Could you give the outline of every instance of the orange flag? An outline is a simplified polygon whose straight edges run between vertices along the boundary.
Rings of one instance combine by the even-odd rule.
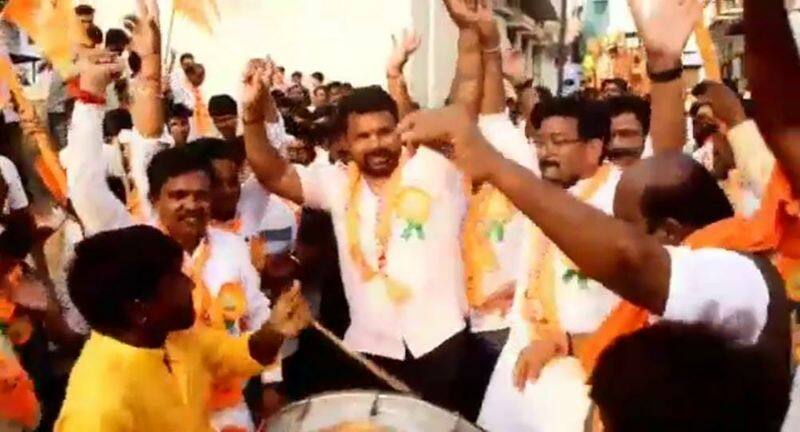
[[[16,25],[27,33],[59,72],[63,78],[74,75],[73,61],[76,47],[89,41],[86,33],[74,11],[72,0],[10,0],[3,11],[3,19]]]
[[[712,81],[721,82],[722,78],[716,49],[708,29],[701,21],[696,26],[694,31],[698,48],[702,58],[705,71],[706,79]]]
[[[190,21],[194,23],[209,34],[212,33],[212,23],[211,17],[212,13],[218,20],[220,16],[219,8],[216,0],[174,0],[174,8],[175,12],[180,14]]]
[[[39,150],[39,154],[34,163],[34,167],[47,189],[59,204],[65,205],[67,200],[67,189],[66,174],[59,162],[57,154],[53,149],[52,141],[37,115],[34,107],[25,97],[22,86],[5,51],[4,47],[0,47],[0,81],[8,85],[12,95],[17,102],[23,130],[25,134],[33,138]]]

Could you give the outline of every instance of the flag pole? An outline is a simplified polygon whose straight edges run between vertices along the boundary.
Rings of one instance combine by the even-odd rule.
[[[165,56],[163,60],[165,69],[171,69],[172,65],[172,61],[170,61],[172,36],[173,32],[175,16],[175,12],[176,12],[174,0],[173,0],[171,4],[171,10],[167,36],[165,48]],[[167,70],[167,74],[171,72],[171,70]]]

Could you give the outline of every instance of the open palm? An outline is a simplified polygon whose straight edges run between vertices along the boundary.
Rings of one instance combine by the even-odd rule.
[[[707,0],[628,0],[635,23],[649,55],[680,56],[695,26],[701,18]]]
[[[402,40],[398,43],[394,35],[392,36],[393,48],[392,54],[389,60],[388,65],[389,70],[394,71],[402,70],[403,66],[405,65],[412,54],[420,47],[422,39],[417,33],[413,31],[403,30]]]

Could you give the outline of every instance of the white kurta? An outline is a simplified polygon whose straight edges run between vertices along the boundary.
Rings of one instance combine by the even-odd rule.
[[[529,324],[523,319],[522,310],[534,253],[532,241],[534,225],[528,221],[521,258],[520,273],[517,279],[518,285],[511,314],[511,333],[496,366],[486,393],[478,423],[487,430],[500,432],[511,431],[581,431],[590,405],[584,373],[577,359],[569,357],[559,359],[548,364],[543,370],[538,381],[527,385],[522,393],[513,386],[513,370],[520,353],[530,343]],[[618,302],[618,297],[594,281],[589,281],[584,287],[576,278],[566,283],[561,276],[568,270],[567,263],[559,251],[553,256],[557,311],[562,328],[567,332],[578,334],[593,332],[599,327]],[[608,214],[612,213],[616,186],[622,173],[614,167],[611,172],[606,181],[586,202]],[[568,191],[578,196],[591,180],[587,179],[579,182]]]
[[[69,197],[86,230],[87,235],[92,235],[105,231],[133,226],[137,223],[128,212],[125,205],[115,197],[108,188],[105,179],[107,169],[105,160],[96,156],[101,153],[103,144],[102,135],[103,107],[96,105],[89,105],[78,102],[75,106],[68,138],[68,155],[65,159]],[[250,260],[249,249],[243,237],[210,227],[207,231],[207,240],[210,253],[202,274],[203,281],[213,297],[218,295],[222,286],[227,283],[242,283],[247,303],[247,312],[236,330],[252,331],[259,328],[270,316],[270,302],[260,290],[260,278]],[[233,409],[227,410],[214,417],[215,424],[235,424],[254,430],[246,405],[243,403]],[[141,144],[148,144],[146,154],[142,154],[142,161],[151,158],[157,147],[155,140],[142,140]],[[188,267],[195,257],[186,257]],[[246,420],[245,424],[238,420]]]
[[[525,238],[527,219],[525,215],[515,209],[515,213],[503,227],[504,233],[503,238],[490,238],[488,244],[492,248],[497,264],[497,268],[491,271],[487,271],[482,275],[481,285],[484,296],[489,296],[503,288],[509,282],[513,283],[518,274],[518,269],[520,262],[519,256]],[[524,134],[524,130],[514,126],[506,112],[479,116],[479,127],[482,133],[491,144],[507,158],[534,172],[538,173],[538,166],[535,153]],[[485,332],[505,329],[509,327],[508,315],[503,315],[499,310],[488,313],[473,309],[470,312],[470,327],[472,332]]]

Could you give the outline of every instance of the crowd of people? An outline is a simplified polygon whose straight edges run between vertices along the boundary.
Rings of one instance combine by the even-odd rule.
[[[0,169],[0,431],[251,431],[287,404],[333,390],[391,388],[323,337],[312,325],[328,327],[350,351],[359,353],[408,385],[416,396],[460,415],[488,431],[786,431],[800,429],[800,387],[793,371],[800,358],[798,213],[800,116],[800,60],[781,0],[746,0],[744,20],[750,101],[722,82],[704,81],[692,88],[688,113],[681,55],[705,4],[699,0],[628,0],[646,53],[647,96],[633,94],[626,79],[610,79],[560,97],[528,77],[521,53],[504,50],[490,1],[442,0],[458,31],[458,57],[451,92],[444,108],[423,110],[410,95],[403,69],[422,42],[412,31],[398,38],[386,64],[386,83],[362,88],[296,72],[290,76],[270,58],[254,58],[245,66],[239,95],[203,95],[205,69],[192,54],[163,54],[157,1],[138,0],[138,14],[104,35],[93,23],[94,10],[82,5],[75,10],[92,41],[77,49],[75,77],[52,76],[46,123],[66,176],[68,202],[44,214],[30,205],[31,181],[10,143],[29,129],[14,118],[13,105],[4,110]]]

